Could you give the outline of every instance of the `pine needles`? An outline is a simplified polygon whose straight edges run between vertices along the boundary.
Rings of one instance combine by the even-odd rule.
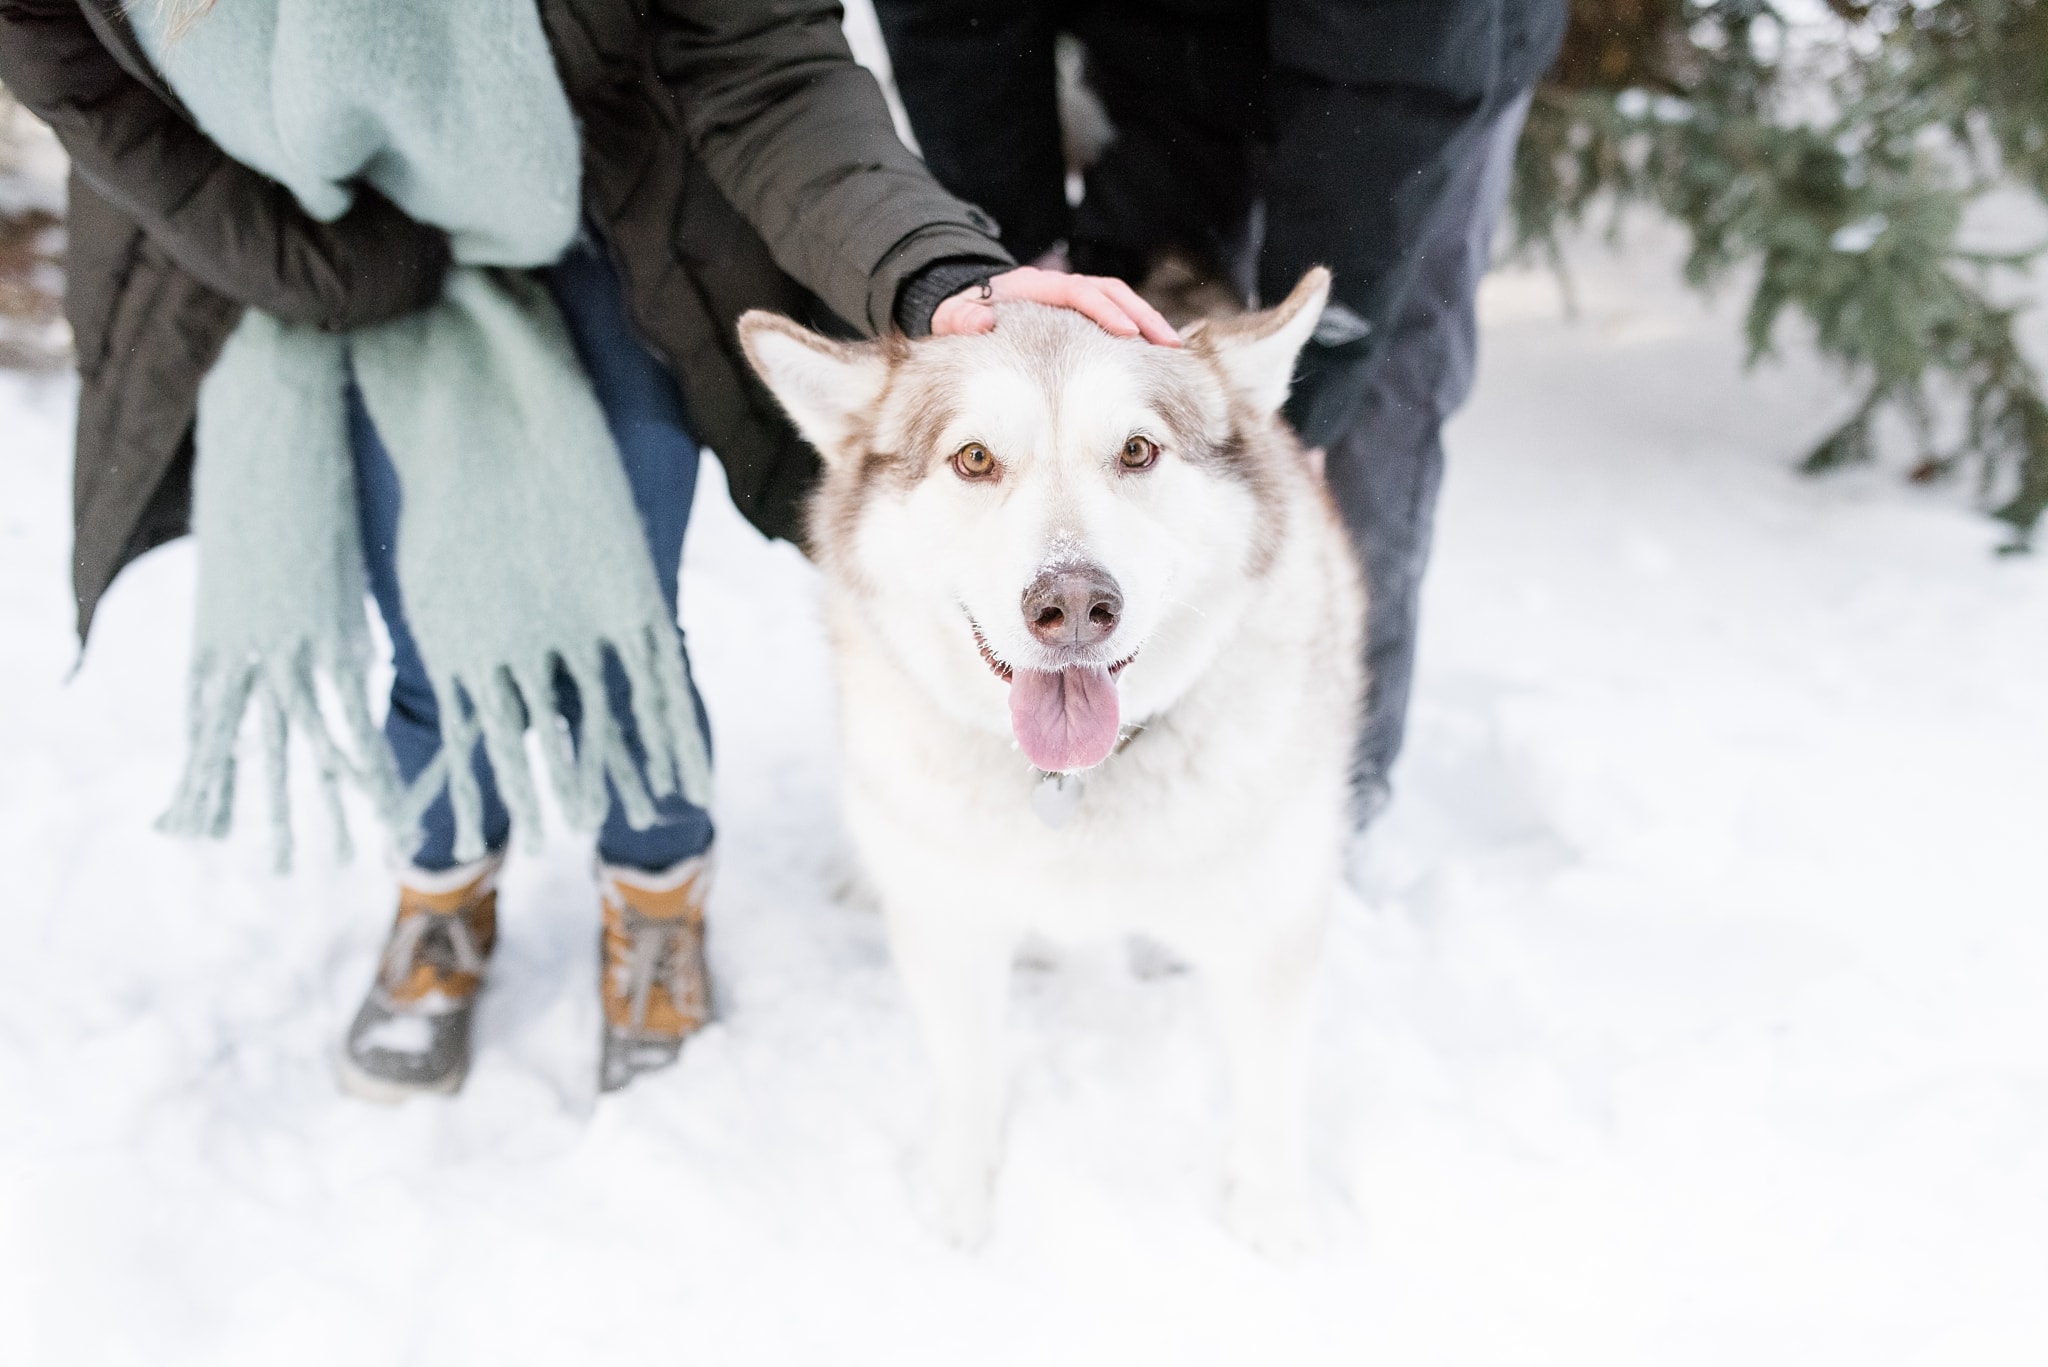
[[[1875,421],[1886,410],[1903,416],[1920,449],[1913,479],[1973,476],[1987,508],[2014,529],[2008,550],[2022,550],[2048,507],[2048,400],[2014,333],[2018,310],[1995,294],[1999,274],[2028,268],[2043,248],[1994,253],[1971,250],[1962,239],[1965,209],[1995,188],[2017,184],[2048,200],[2048,0],[1835,0],[1795,25],[1774,0],[1574,0],[1571,29],[1552,82],[1538,93],[1518,160],[1512,201],[1519,245],[1560,264],[1559,233],[1599,206],[1651,205],[1678,221],[1691,235],[1684,276],[1704,288],[1743,268],[1755,271],[1745,330],[1751,362],[1770,354],[1785,315],[1803,317],[1817,346],[1865,387],[1856,410],[1807,454],[1801,467],[1813,473],[1873,459]]]

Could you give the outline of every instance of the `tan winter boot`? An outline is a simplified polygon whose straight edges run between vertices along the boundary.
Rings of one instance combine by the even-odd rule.
[[[673,1064],[685,1039],[708,1021],[711,1011],[704,952],[704,907],[710,880],[709,854],[689,859],[657,874],[602,864],[598,872],[602,900],[601,989],[605,1020],[600,1079],[602,1091],[616,1091],[638,1074]]]
[[[471,1029],[475,1005],[496,938],[497,878],[503,857],[495,855],[439,873],[413,869],[402,875],[397,916],[380,958],[377,974],[336,1059],[344,1089],[367,1100],[392,1104],[418,1094],[451,1093],[460,1088],[469,1066]]]

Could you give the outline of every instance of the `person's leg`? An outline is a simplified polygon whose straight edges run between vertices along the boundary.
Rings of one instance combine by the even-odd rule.
[[[1501,113],[1469,162],[1458,169],[1439,216],[1423,238],[1416,274],[1356,418],[1327,451],[1328,480],[1364,562],[1371,598],[1367,640],[1368,696],[1355,759],[1354,788],[1360,824],[1374,817],[1389,796],[1389,772],[1402,747],[1413,672],[1420,586],[1430,550],[1433,514],[1443,466],[1441,426],[1466,398],[1474,376],[1477,342],[1475,295],[1488,261],[1527,104],[1526,97]]]
[[[385,729],[402,778],[410,784],[438,753],[442,743],[437,699],[405,616],[395,563],[402,504],[398,476],[357,389],[351,384],[347,398],[350,443],[356,471],[360,531],[369,582],[392,644],[394,677]],[[423,843],[410,855],[413,866],[426,871],[444,871],[454,866],[455,823],[450,799],[444,789],[422,818]],[[480,742],[472,758],[483,800],[483,832],[490,851],[502,850],[509,832],[510,816],[498,793],[490,764]]]
[[[644,830],[633,830],[615,791],[597,842],[602,913],[600,995],[604,1019],[599,1078],[602,1090],[616,1090],[638,1075],[674,1063],[686,1038],[709,1019],[711,998],[703,948],[713,827],[709,813],[676,795],[657,800],[657,823]],[[637,341],[616,276],[600,249],[584,240],[546,274],[617,444],[665,600],[674,615],[684,534],[695,489],[699,449],[687,430],[681,396],[667,370]],[[627,682],[615,657],[606,659],[606,691],[637,765],[645,762]],[[579,724],[582,701],[565,677],[558,682],[556,703],[573,729]],[[694,698],[698,723],[709,747],[709,733],[701,698]]]
[[[617,278],[598,247],[581,241],[546,274],[617,444],[662,591],[671,614],[676,611],[682,545],[695,488],[699,451],[687,428],[680,394],[665,367],[637,340]],[[598,839],[598,855],[607,864],[651,871],[667,869],[710,848],[714,829],[709,813],[676,794],[657,801],[658,823],[642,831],[631,828],[615,791]],[[616,658],[606,658],[607,692],[637,764],[643,753],[625,675]],[[564,679],[555,701],[573,728],[580,722],[580,700]],[[700,697],[695,700],[699,726],[709,744],[708,725]]]
[[[376,974],[342,1042],[336,1061],[341,1085],[361,1098],[390,1104],[414,1095],[453,1092],[460,1087],[468,1071],[474,1008],[496,938],[496,877],[510,822],[481,743],[472,756],[483,800],[484,833],[490,854],[460,867],[454,859],[455,824],[450,799],[444,791],[422,817],[422,842],[400,878],[397,915],[379,958]],[[385,729],[402,777],[411,783],[440,751],[442,742],[437,701],[404,612],[395,565],[401,505],[398,477],[359,394],[352,385],[347,396],[349,435],[357,482],[359,525],[368,577],[392,644],[395,675]]]
[[[1057,108],[1054,47],[1059,0],[876,0],[875,8],[889,53],[896,84],[925,162],[946,190],[985,209],[997,219],[1004,245],[1021,261],[1031,261],[1068,235],[1064,150]]]
[[[1085,77],[1113,128],[1113,137],[1084,175],[1085,195],[1073,215],[1069,256],[1076,271],[1123,276],[1136,286],[1144,283],[1164,252],[1173,252],[1231,295],[1239,294],[1232,274],[1251,244],[1258,139],[1263,131],[1264,16],[1258,6],[1175,5],[1156,7],[1109,3],[1077,8],[1072,28],[1086,49]]]

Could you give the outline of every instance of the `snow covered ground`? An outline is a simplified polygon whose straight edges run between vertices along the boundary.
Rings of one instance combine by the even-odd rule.
[[[149,830],[174,781],[194,562],[189,543],[150,555],[115,588],[75,679],[67,581],[69,380],[0,380],[0,1362],[31,1364],[778,1362],[805,1363],[2000,1364],[2048,1359],[2048,560],[1993,558],[1998,532],[1950,491],[1917,491],[1878,471],[1809,483],[1787,466],[1848,396],[1811,362],[1739,373],[1734,299],[1706,309],[1677,289],[1670,243],[1648,236],[1626,257],[1578,252],[1583,316],[1565,322],[1547,277],[1511,271],[1488,282],[1481,387],[1453,434],[1411,741],[1374,853],[1372,897],[1343,912],[1320,1006],[1312,1132],[1326,1251],[1289,1269],[1240,1250],[1212,1219],[1221,1122],[1195,983],[1134,977],[1111,951],[1017,974],[1015,1111],[993,1245],[961,1257],[924,1236],[905,1196],[926,1079],[873,912],[848,896],[833,806],[831,696],[808,567],[750,533],[706,479],[687,557],[685,617],[720,746],[722,859],[711,946],[724,1012],[672,1072],[596,1099],[595,909],[583,846],[563,836],[509,870],[501,958],[480,1015],[478,1065],[461,1097],[378,1110],[338,1094],[327,1056],[365,984],[390,907],[384,869],[324,862],[310,821],[298,874],[272,877],[259,820],[218,848],[172,843]]]

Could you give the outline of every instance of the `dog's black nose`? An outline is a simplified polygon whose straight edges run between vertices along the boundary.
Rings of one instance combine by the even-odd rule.
[[[1022,615],[1033,637],[1050,647],[1087,647],[1107,638],[1116,627],[1122,608],[1122,597],[1115,580],[1097,565],[1071,565],[1043,570],[1024,591],[1021,604]]]

